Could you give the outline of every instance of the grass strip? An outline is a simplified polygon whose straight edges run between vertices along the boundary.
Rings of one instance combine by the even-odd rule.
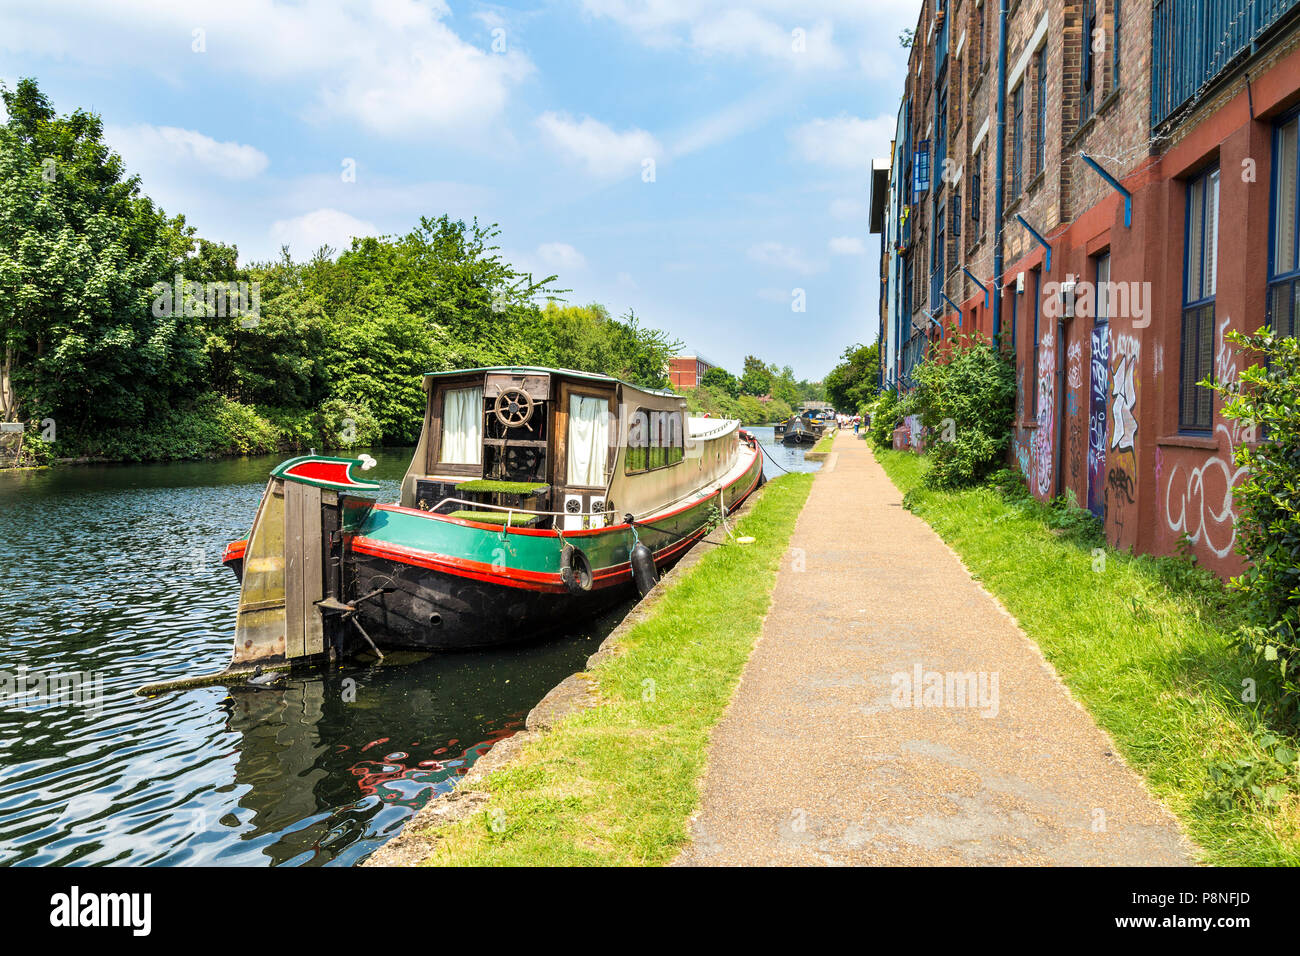
[[[549,490],[549,484],[534,482],[497,480],[491,479],[476,479],[455,484],[456,491],[473,493],[484,492],[523,495],[535,494]]]
[[[527,744],[517,759],[486,777],[477,787],[491,794],[484,811],[418,835],[431,842],[427,865],[650,865],[668,863],[689,840],[687,820],[698,806],[709,735],[730,700],[766,616],[779,563],[812,484],[811,474],[789,474],[769,482],[752,510],[737,522],[735,536],[753,536],[755,542],[710,548],[700,561],[670,584],[647,618],[628,630],[618,654],[601,662],[592,672],[602,703],[564,719],[550,732]]]
[[[1250,793],[1250,769],[1268,764],[1260,734],[1286,730],[1268,725],[1265,706],[1272,689],[1229,642],[1240,613],[1226,589],[1206,572],[1175,558],[1135,555],[1106,548],[1098,555],[1096,540],[1081,540],[1064,527],[1053,528],[1050,509],[1036,502],[1016,502],[988,486],[952,492],[927,490],[920,484],[927,464],[921,456],[882,449],[874,453],[912,511],[925,520],[958,553],[969,570],[1018,620],[1078,699],[1116,742],[1126,760],[1144,775],[1149,786],[1180,819],[1190,837],[1202,848],[1205,862],[1221,865],[1300,865],[1300,781],[1293,778],[1283,799],[1263,801]],[[1215,767],[1236,768],[1233,785],[1213,784]],[[1258,703],[1242,702],[1245,680],[1257,681]]]

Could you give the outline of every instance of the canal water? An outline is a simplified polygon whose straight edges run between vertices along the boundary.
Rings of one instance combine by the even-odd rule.
[[[219,559],[226,542],[244,537],[276,457],[197,463],[70,467],[0,476],[0,683],[24,670],[28,685],[53,678],[82,679],[81,686],[0,707],[0,864],[154,864],[343,865],[355,863],[399,831],[404,821],[438,792],[447,791],[493,743],[522,729],[525,716],[548,690],[583,663],[627,610],[626,605],[572,634],[542,644],[462,654],[407,657],[379,667],[352,667],[312,676],[283,677],[265,688],[246,684],[200,688],[144,700],[132,692],[143,683],[219,670],[229,661],[238,585]],[[371,450],[379,465],[366,476],[384,484],[381,499],[394,501],[411,449]],[[774,443],[771,429],[754,428],[767,449],[787,470],[812,470],[802,451]]]

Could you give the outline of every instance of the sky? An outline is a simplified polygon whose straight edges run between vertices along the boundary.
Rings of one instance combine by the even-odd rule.
[[[498,223],[502,255],[521,270],[557,275],[569,303],[601,302],[617,317],[632,309],[644,324],[664,329],[693,352],[738,373],[751,352],[814,381],[828,373],[846,346],[876,339],[879,238],[867,233],[871,159],[887,156],[907,62],[898,34],[917,20],[916,4],[868,0],[543,0],[506,5],[450,0],[45,0],[23,3],[0,1],[0,82],[33,76],[61,114],[84,108],[102,116],[108,141],[142,179],[143,189],[170,214],[183,213],[202,237],[237,245],[241,263],[277,257],[282,244],[304,259],[322,244],[345,249],[354,235],[404,235],[426,214]]]

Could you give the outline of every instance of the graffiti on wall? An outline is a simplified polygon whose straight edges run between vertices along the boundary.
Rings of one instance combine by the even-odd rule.
[[[1241,423],[1234,421],[1231,425],[1220,422],[1215,429],[1217,452],[1198,465],[1176,461],[1170,469],[1164,496],[1165,522],[1173,533],[1185,533],[1194,544],[1202,544],[1220,558],[1228,556],[1235,542],[1236,520],[1232,491],[1248,469],[1233,464],[1234,450],[1243,438]],[[1224,339],[1229,320],[1226,316],[1216,330],[1218,346],[1215,359],[1215,380],[1226,383],[1234,381],[1238,374],[1236,353]]]
[[[1097,517],[1104,518],[1105,500],[1104,484],[1108,431],[1107,414],[1109,391],[1109,341],[1108,328],[1103,325],[1092,330],[1091,337],[1091,358],[1088,454],[1087,458],[1088,486],[1087,490],[1088,508]]]
[[[1113,345],[1114,364],[1110,386],[1110,438],[1106,468],[1105,514],[1116,530],[1116,541],[1120,540],[1128,515],[1136,500],[1137,462],[1136,458],[1137,412],[1141,350],[1140,340],[1131,335],[1115,334]]]
[[[1052,488],[1054,408],[1055,352],[1053,336],[1049,332],[1042,335],[1038,360],[1037,383],[1038,387],[1036,427],[1032,440],[1036,486],[1039,494],[1048,494]]]

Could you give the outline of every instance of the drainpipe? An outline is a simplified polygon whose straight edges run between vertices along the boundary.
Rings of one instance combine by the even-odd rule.
[[[1006,112],[1007,80],[1007,34],[1008,0],[999,0],[999,12],[997,110],[995,161],[996,165],[994,207],[994,280],[995,292],[992,310],[992,331],[994,342],[998,342],[1001,330],[1001,293],[1004,264],[1003,231]]]

